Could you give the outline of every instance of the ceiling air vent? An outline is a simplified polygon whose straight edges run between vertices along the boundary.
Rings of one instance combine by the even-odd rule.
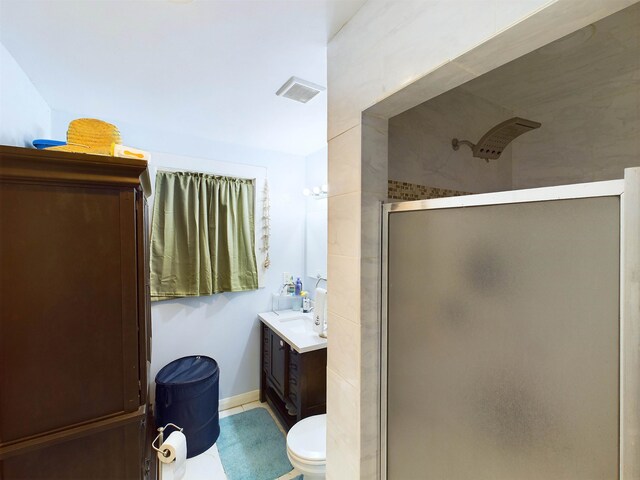
[[[325,87],[295,77],[291,77],[276,93],[276,95],[291,99],[305,104],[319,93],[325,90]]]

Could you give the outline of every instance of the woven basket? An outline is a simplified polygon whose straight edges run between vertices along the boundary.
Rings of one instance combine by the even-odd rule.
[[[67,145],[47,148],[50,150],[89,153],[107,155],[111,155],[111,146],[113,143],[118,144],[122,143],[120,133],[116,126],[98,119],[82,118],[70,122],[67,132]]]

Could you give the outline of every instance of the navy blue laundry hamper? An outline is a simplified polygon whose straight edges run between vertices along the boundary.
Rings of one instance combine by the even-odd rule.
[[[187,440],[187,459],[207,451],[216,441],[220,433],[218,408],[219,404],[219,369],[216,361],[206,356],[188,356],[173,361],[161,369],[156,376],[156,400],[155,409],[157,426],[162,427],[169,423],[173,423],[182,428]]]

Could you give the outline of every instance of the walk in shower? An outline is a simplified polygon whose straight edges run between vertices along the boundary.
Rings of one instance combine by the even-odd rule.
[[[640,478],[640,356],[640,208],[640,169],[628,169],[621,180],[390,204],[383,206],[382,329],[382,477],[391,480],[417,479],[436,480],[630,480]]]

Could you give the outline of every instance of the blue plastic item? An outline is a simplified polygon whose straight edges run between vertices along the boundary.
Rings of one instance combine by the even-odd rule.
[[[295,284],[295,294],[296,296],[300,296],[303,286],[300,278],[298,277]]]
[[[216,361],[206,356],[190,356],[175,360],[161,369],[156,376],[156,422],[158,427],[164,426],[169,423],[173,423],[182,428],[187,440],[187,459],[207,451],[216,441],[220,433],[218,408],[219,402],[219,369]],[[165,435],[166,439],[172,429],[168,429]]]
[[[33,146],[38,149],[42,149],[50,147],[57,146],[65,145],[68,144],[64,141],[61,141],[45,139],[36,139],[32,141]]]

